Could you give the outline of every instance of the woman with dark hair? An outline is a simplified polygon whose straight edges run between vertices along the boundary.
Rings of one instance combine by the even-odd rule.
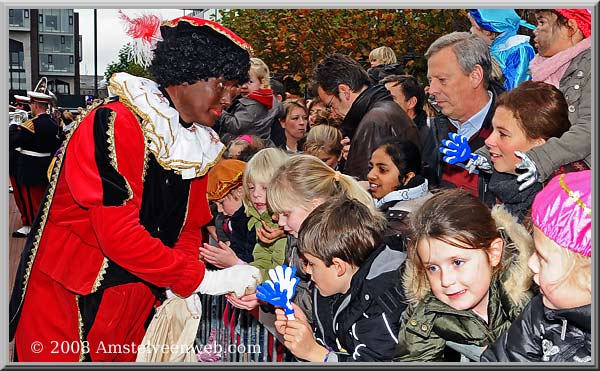
[[[384,141],[373,151],[369,163],[369,172],[367,176],[369,184],[369,191],[376,200],[376,206],[388,218],[388,227],[386,231],[386,238],[388,242],[399,243],[404,243],[409,228],[407,216],[431,196],[428,187],[428,180],[421,175],[422,166],[420,153],[418,147],[411,142],[398,138],[392,138]]]

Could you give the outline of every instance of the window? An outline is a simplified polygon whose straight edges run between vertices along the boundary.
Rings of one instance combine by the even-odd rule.
[[[42,44],[44,43],[43,35],[39,35],[39,43]]]
[[[44,23],[44,18],[43,14],[40,14],[39,17],[39,23],[42,24]]]
[[[74,64],[74,59],[72,55],[70,56],[69,57],[69,62],[70,64]]]
[[[52,61],[52,56],[50,53],[48,56],[48,63],[50,64],[54,63]]]
[[[58,16],[56,15],[46,15],[46,25],[47,29],[59,30],[58,29]]]
[[[22,43],[12,39],[9,39],[9,85],[11,90],[26,90],[26,75],[24,67],[24,58],[23,45]]]
[[[61,42],[61,44],[65,44],[65,36],[63,35],[60,36]]]
[[[24,18],[29,18],[29,11],[30,10],[26,9],[24,11]]]
[[[73,25],[73,17],[71,14],[68,18],[69,25]]]
[[[60,80],[53,80],[49,82],[49,90],[53,92],[53,93],[62,94],[66,94],[66,95],[70,94],[70,87],[68,83],[64,81]]]
[[[13,9],[9,9],[9,17],[13,17],[14,16],[13,11]]]

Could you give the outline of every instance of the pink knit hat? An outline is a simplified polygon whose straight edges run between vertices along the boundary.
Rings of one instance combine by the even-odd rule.
[[[537,194],[532,206],[532,217],[534,225],[540,229],[544,234],[559,245],[572,251],[587,257],[591,257],[591,223],[592,219],[591,200],[591,170],[580,171],[562,174],[551,179],[549,183]]]

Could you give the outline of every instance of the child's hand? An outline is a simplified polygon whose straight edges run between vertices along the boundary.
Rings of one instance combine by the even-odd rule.
[[[256,233],[259,240],[265,244],[269,245],[273,243],[285,235],[283,228],[278,226],[276,227],[269,227],[263,219],[262,224],[262,228],[257,228]]]
[[[226,294],[225,296],[227,301],[233,306],[240,309],[244,309],[249,311],[254,309],[259,305],[258,300],[255,293],[254,294],[246,295],[238,298],[231,294]]]
[[[283,334],[284,336],[287,325],[288,319],[283,309],[279,308],[275,308],[276,319],[274,323],[276,329],[282,336]]]
[[[304,314],[294,303],[293,305],[296,312],[297,310],[296,320],[288,320],[285,326],[284,341],[285,347],[291,351],[296,357],[314,362],[322,362],[326,353],[329,352],[325,348],[319,345],[314,338],[311,325],[308,323]],[[276,324],[277,329],[277,322],[280,322],[278,313]]]
[[[227,268],[237,264],[238,258],[234,251],[226,244],[220,241],[218,241],[219,247],[215,247],[210,245],[206,243],[199,249],[201,257],[207,262],[219,268]]]

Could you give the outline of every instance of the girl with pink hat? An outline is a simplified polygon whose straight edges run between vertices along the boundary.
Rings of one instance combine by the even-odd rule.
[[[535,252],[529,260],[529,268],[534,272],[534,280],[539,287],[539,292],[510,327],[482,356],[482,361],[513,362],[534,361],[543,362],[591,362],[591,291],[592,287],[591,234],[592,211],[591,206],[591,171],[587,170],[559,175],[551,180],[547,186],[536,196],[532,208],[532,216],[534,227]]]

